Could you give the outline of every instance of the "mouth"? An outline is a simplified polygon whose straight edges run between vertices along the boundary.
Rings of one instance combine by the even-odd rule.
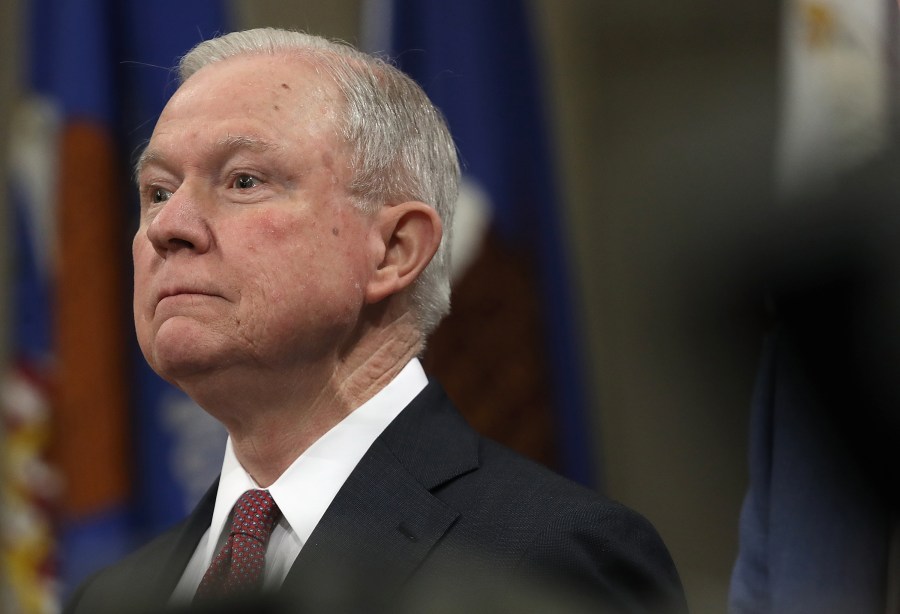
[[[157,304],[158,304],[166,299],[176,299],[182,297],[188,298],[201,297],[219,297],[221,296],[208,290],[185,287],[173,287],[161,290],[157,295]]]

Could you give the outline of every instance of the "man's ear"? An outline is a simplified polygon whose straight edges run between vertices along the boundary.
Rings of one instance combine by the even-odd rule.
[[[366,299],[368,303],[375,303],[401,291],[411,285],[429,263],[439,247],[442,235],[442,223],[436,211],[429,205],[415,200],[394,205],[383,207],[376,215],[374,231],[379,233],[378,237],[381,259],[366,287]]]

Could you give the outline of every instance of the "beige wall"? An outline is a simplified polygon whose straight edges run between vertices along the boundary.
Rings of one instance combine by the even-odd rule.
[[[20,54],[18,33],[20,20],[18,16],[21,8],[22,0],[0,0],[0,15],[4,16],[0,21],[0,186],[4,186],[7,169],[11,109],[16,97]],[[10,216],[6,190],[0,187],[0,289],[9,288],[10,268],[9,232]],[[0,290],[0,373],[5,365],[8,357],[9,329],[4,324],[9,319],[9,294]]]
[[[570,231],[578,261],[594,370],[598,432],[609,493],[648,515],[673,551],[694,612],[723,612],[730,569],[736,553],[738,512],[746,484],[746,444],[749,403],[761,331],[725,309],[728,299],[717,291],[731,284],[725,256],[715,245],[741,219],[752,219],[771,206],[775,104],[776,2],[761,2],[736,12],[702,0],[692,0],[668,5],[650,2],[610,3],[542,0],[535,3],[549,59],[549,93],[556,104],[562,170],[569,197]]]

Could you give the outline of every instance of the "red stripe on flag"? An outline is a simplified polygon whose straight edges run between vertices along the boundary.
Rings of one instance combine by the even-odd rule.
[[[84,122],[74,122],[64,128],[61,140],[61,158],[58,189],[59,203],[59,243],[56,286],[56,355],[57,361],[54,456],[65,482],[64,513],[76,517],[102,511],[124,502],[128,492],[128,427],[126,409],[126,352],[123,297],[126,251],[122,241],[123,209],[113,143],[108,134],[97,126]]]

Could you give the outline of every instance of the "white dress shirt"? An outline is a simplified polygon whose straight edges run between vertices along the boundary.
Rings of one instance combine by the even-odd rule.
[[[354,468],[378,436],[427,384],[427,378],[419,361],[414,357],[389,384],[327,432],[298,457],[268,489],[281,512],[281,516],[273,531],[267,548],[264,584],[267,589],[280,586],[313,530]],[[191,602],[202,578],[213,559],[228,538],[232,509],[239,498],[246,490],[260,488],[237,460],[229,437],[226,448],[211,524],[199,543],[172,595],[171,603]]]

